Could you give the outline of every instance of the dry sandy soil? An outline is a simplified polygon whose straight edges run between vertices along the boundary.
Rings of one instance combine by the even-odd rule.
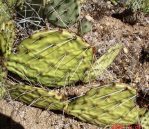
[[[123,50],[110,67],[105,73],[94,82],[91,82],[91,84],[83,85],[79,85],[79,86],[62,89],[62,92],[65,92],[65,94],[74,95],[80,95],[84,93],[90,89],[94,83],[100,85],[112,82],[121,82],[126,83],[130,85],[135,86],[138,88],[145,89],[149,88],[148,79],[149,81],[149,55],[147,58],[147,54],[149,54],[149,17],[147,16],[143,17],[142,21],[137,23],[133,26],[123,22],[121,20],[111,17],[110,13],[102,14],[104,16],[98,16],[97,10],[90,10],[89,13],[90,17],[92,17],[93,27],[92,31],[85,35],[84,36],[87,42],[91,43],[91,45],[95,46],[97,51],[97,55],[100,56],[111,46],[116,43],[123,43]],[[94,125],[87,124],[75,119],[71,116],[68,116],[60,112],[44,111],[40,109],[24,105],[21,103],[12,101],[0,100],[0,129],[59,129],[96,129],[101,128]],[[89,10],[86,5],[84,8]],[[10,118],[6,117],[9,116]]]

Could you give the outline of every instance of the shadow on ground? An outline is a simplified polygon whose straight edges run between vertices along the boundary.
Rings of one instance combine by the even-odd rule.
[[[0,129],[24,129],[24,127],[20,124],[11,119],[11,118],[0,113]]]

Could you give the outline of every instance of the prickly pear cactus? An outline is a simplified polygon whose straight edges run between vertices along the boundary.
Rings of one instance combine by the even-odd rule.
[[[95,88],[94,88],[89,91],[83,96],[78,98],[79,99],[74,100],[67,105],[69,106],[65,109],[67,113],[72,115],[86,122],[99,125],[104,125],[119,124],[128,125],[137,123],[139,116],[144,114],[145,113],[145,109],[142,109],[137,106],[135,102],[136,96],[136,90],[129,86],[127,86],[123,84],[116,84],[112,85],[107,85]]]
[[[29,105],[50,110],[59,110],[64,111],[68,114],[76,117],[83,121],[99,125],[104,125],[121,124],[128,125],[137,123],[139,117],[145,114],[146,109],[140,108],[136,105],[136,90],[131,87],[121,84],[107,85],[92,89],[82,96],[69,101],[67,97],[60,95],[55,91],[50,91],[46,89],[37,87],[38,86],[56,87],[61,86],[72,85],[79,81],[85,82],[85,83],[101,75],[106,68],[111,64],[120,51],[122,47],[121,45],[116,45],[108,50],[109,51],[97,60],[94,59],[94,51],[92,47],[78,36],[65,30],[60,30],[42,31],[34,34],[28,38],[22,41],[18,48],[16,53],[11,53],[15,37],[15,26],[11,15],[14,11],[12,7],[20,6],[20,2],[24,4],[24,0],[15,0],[7,1],[4,3],[0,2],[1,11],[0,14],[0,50],[2,54],[3,61],[2,63],[0,54],[0,98],[8,95],[14,100],[23,102]],[[55,25],[62,27],[67,27],[76,22],[80,12],[78,0],[50,0],[48,1],[34,1],[37,2],[41,2],[45,6],[44,15],[47,17],[48,21]],[[2,65],[11,72],[21,77],[23,80],[28,81],[28,84],[37,86],[31,86],[23,84],[15,84],[14,82],[4,81],[7,73],[3,70]],[[141,122],[143,127],[147,127],[142,117]]]
[[[92,68],[88,71],[87,71],[85,75],[86,75],[84,81],[85,82],[89,82],[89,80],[93,80],[97,77],[101,76],[103,73],[108,67],[109,66],[110,66],[112,62],[113,62],[116,57],[120,52],[122,48],[122,45],[118,44],[117,44],[113,46],[103,55],[92,64]]]
[[[106,85],[99,87],[94,88],[90,90],[84,95],[75,99],[73,99],[70,101],[66,99],[68,98],[57,94],[55,91],[49,91],[45,89],[30,86],[20,85],[12,85],[14,86],[9,88],[9,93],[11,97],[15,100],[17,100],[25,103],[29,105],[34,106],[41,108],[48,109],[66,111],[64,112],[68,114],[76,117],[83,121],[87,122],[101,126],[107,125],[120,124],[125,125],[136,124],[138,121],[140,116],[144,115],[146,109],[140,108],[136,105],[135,101],[136,97],[136,90],[129,86],[127,86],[123,84],[114,84],[110,85]],[[142,120],[143,125],[145,123],[143,119]]]
[[[17,100],[18,101],[23,102],[31,106],[36,106],[34,107],[42,108],[50,110],[62,110],[64,107],[66,103],[62,102],[64,101],[64,97],[63,96],[58,94],[56,91],[52,91],[52,90],[50,91],[46,89],[42,88],[40,88],[32,86],[17,84],[12,84],[14,85],[8,86],[9,90],[9,91],[8,95],[9,94],[13,100]],[[10,83],[8,84],[10,85]]]
[[[79,16],[80,12],[80,8],[79,1],[77,0],[51,0],[46,4],[44,13],[47,18],[48,21],[53,24],[57,26],[63,27],[65,28],[69,26],[70,25],[74,24],[77,20]]]
[[[102,74],[105,69],[111,64],[122,48],[121,45],[116,45],[110,49],[106,54],[96,61],[94,59],[94,55],[93,48],[87,43],[77,36],[72,33],[70,33],[65,30],[60,31],[58,30],[53,30],[51,31],[39,32],[26,39],[20,44],[18,48],[18,53],[12,54],[8,57],[7,66],[6,66],[8,70],[18,75],[25,80],[32,83],[37,85],[37,84],[46,86],[50,87],[54,87],[70,85],[74,84],[79,81],[85,82],[89,82],[91,79],[96,77]],[[95,63],[92,70],[93,63]],[[99,70],[99,72],[94,73]]]
[[[29,79],[29,81],[35,83],[33,84],[37,84],[37,83],[51,87],[58,86],[63,86],[74,83],[80,80],[83,80],[84,76],[84,72],[89,69],[94,57],[93,56],[93,48],[89,47],[91,46],[85,42],[79,37],[75,35],[64,30],[62,31],[56,30],[52,30],[50,31],[40,32],[33,35],[23,41],[22,42],[18,48],[18,52],[15,54],[11,54],[8,59],[7,66],[8,70],[19,75],[21,77],[26,80]]]
[[[80,21],[79,28],[78,30],[80,31],[78,31],[80,35],[82,35],[86,34],[86,33],[91,31],[92,29],[92,23],[88,20],[85,18],[84,18]]]

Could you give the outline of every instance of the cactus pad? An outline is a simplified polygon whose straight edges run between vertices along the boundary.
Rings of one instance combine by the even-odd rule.
[[[62,95],[58,95],[58,93],[54,91],[48,91],[47,89],[35,87],[26,85],[16,84],[15,85],[11,85],[11,87],[9,87],[9,93],[13,99],[13,100],[17,100],[25,103],[31,106],[33,106],[46,109],[50,110],[54,109],[52,110],[62,110],[64,106],[64,103],[60,101],[62,101],[64,99]]]
[[[69,103],[68,107],[66,108],[66,112],[86,122],[99,125],[106,125],[119,124],[128,125],[137,123],[139,115],[143,115],[145,113],[145,109],[142,109],[137,106],[135,102],[136,96],[136,90],[131,87],[127,86],[123,84],[115,84],[113,85],[106,85],[101,87],[95,88],[94,88],[89,91],[83,96]]]
[[[43,85],[48,87],[52,87],[63,86],[74,84],[79,81],[85,82],[89,82],[91,79],[95,79],[96,77],[101,75],[106,68],[110,65],[121,50],[122,46],[118,44],[108,50],[109,51],[96,61],[94,59],[94,55],[93,48],[89,44],[85,42],[79,37],[72,33],[70,33],[64,30],[60,31],[56,30],[47,31],[39,32],[22,41],[18,48],[18,52],[9,56],[7,63],[7,69],[12,72],[18,75],[23,79],[34,85]]]
[[[20,44],[18,48],[18,52],[14,54],[11,54],[8,59],[7,66],[8,70],[12,72],[17,74],[25,80],[26,80],[35,84],[40,84],[51,87],[68,85],[84,79],[84,73],[89,69],[91,64],[93,61],[93,50],[90,46],[90,45],[85,42],[79,37],[75,35],[64,30],[62,31],[54,30],[50,30],[52,31],[45,31],[37,33],[26,39]]]
[[[58,93],[54,91],[49,91],[45,89],[24,85],[16,84],[10,87],[9,85],[9,93],[14,100],[17,100],[25,103],[29,105],[33,106],[50,110],[57,110],[64,111],[68,114],[76,117],[86,122],[102,126],[107,125],[111,125],[118,124],[127,125],[136,124],[138,121],[140,116],[143,116],[146,111],[146,109],[140,108],[136,105],[135,101],[136,97],[136,90],[129,86],[127,86],[123,84],[117,84],[107,85],[99,87],[94,88],[87,92],[85,95],[78,98],[73,99],[70,101],[67,100],[67,97],[61,96],[63,95],[58,95]],[[144,115],[146,116],[141,119],[141,125],[146,125],[146,119],[148,119],[148,115]]]
[[[79,31],[77,32],[81,35],[83,35],[91,31],[92,29],[92,23],[90,21],[85,18],[83,18],[80,22],[79,27]]]
[[[95,79],[95,78],[100,76],[110,65],[119,53],[121,51],[122,47],[122,46],[121,44],[117,44],[113,46],[107,51],[107,52],[94,62],[94,64],[92,64],[92,68],[88,71],[87,71],[85,75],[86,75],[84,81],[84,82],[88,82],[88,80],[90,80]]]
[[[51,0],[46,4],[44,13],[48,21],[53,24],[57,26],[64,27],[68,27],[70,25],[74,24],[77,20],[79,16],[80,11],[79,2],[76,0]]]

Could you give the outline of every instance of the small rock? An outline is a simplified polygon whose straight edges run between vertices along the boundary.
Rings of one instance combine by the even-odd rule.
[[[128,54],[128,50],[125,46],[123,49],[123,50],[125,54]]]

